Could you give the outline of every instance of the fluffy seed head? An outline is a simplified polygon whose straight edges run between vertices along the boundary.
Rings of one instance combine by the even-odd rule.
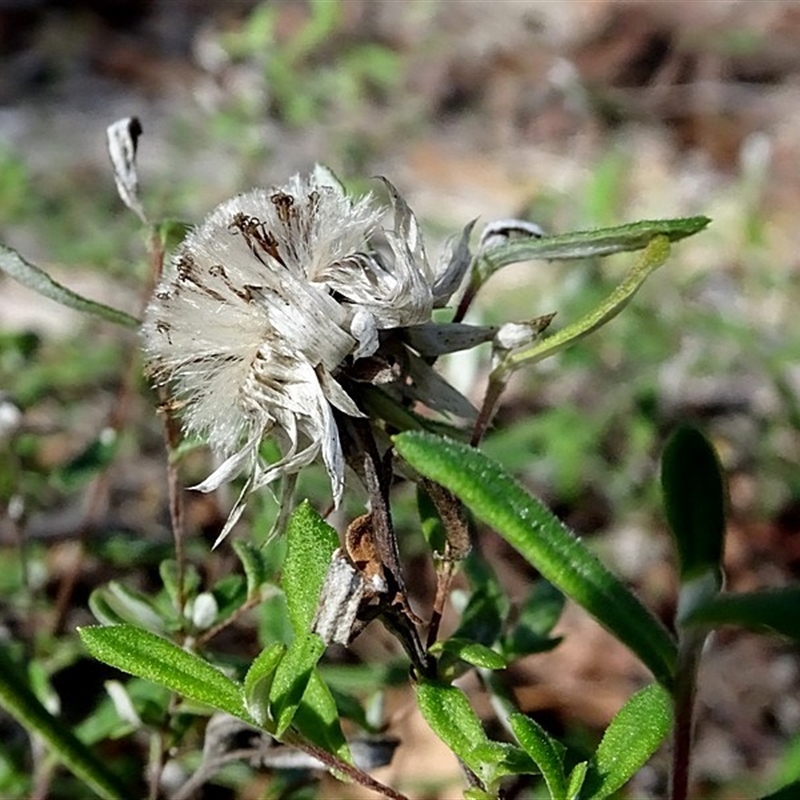
[[[386,212],[371,195],[350,199],[330,171],[318,165],[309,176],[295,176],[283,186],[251,191],[221,204],[181,245],[146,310],[142,332],[147,371],[180,411],[186,434],[204,439],[224,459],[220,467],[196,488],[208,492],[244,472],[248,479],[219,539],[224,538],[241,513],[247,493],[282,476],[290,476],[320,456],[327,470],[336,504],[341,499],[344,483],[344,458],[332,408],[355,417],[363,414],[336,378],[344,362],[373,355],[379,347],[379,331],[429,322],[433,306],[444,303],[465,270],[463,253],[431,271],[416,221],[407,205],[388,182],[394,214],[393,229],[382,231],[391,253],[379,254],[371,243]],[[259,444],[269,434],[276,436],[282,455],[276,463],[266,463],[259,454]]]

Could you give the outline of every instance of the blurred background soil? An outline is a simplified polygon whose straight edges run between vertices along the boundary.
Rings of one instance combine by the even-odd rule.
[[[80,292],[137,314],[147,293],[147,266],[138,226],[116,197],[105,147],[105,126],[131,113],[141,118],[140,177],[149,214],[198,221],[219,201],[250,186],[273,183],[322,160],[356,188],[369,188],[369,175],[387,175],[425,223],[431,250],[468,221],[526,215],[555,233],[649,218],[705,214],[714,220],[708,231],[676,247],[673,260],[649,282],[623,316],[566,356],[514,381],[496,427],[520,425],[522,445],[491,437],[486,448],[515,471],[602,554],[664,618],[675,603],[670,547],[658,506],[657,458],[670,427],[683,418],[700,422],[715,440],[728,474],[732,500],[726,556],[729,588],[741,590],[780,585],[800,577],[800,325],[800,224],[800,4],[794,2],[698,1],[353,0],[335,3],[176,0],[1,0],[0,5],[0,238]],[[159,428],[136,376],[135,337],[83,319],[0,276],[0,386],[23,410],[23,426],[38,438],[27,486],[6,484],[2,498],[24,496],[26,536],[44,544],[42,587],[53,603],[40,624],[65,631],[89,621],[86,594],[115,573],[97,559],[73,556],[77,534],[122,530],[168,543]],[[800,733],[798,652],[775,640],[724,630],[711,639],[701,675],[695,797],[747,797],[792,764],[785,753]],[[597,734],[646,675],[635,658],[571,605],[557,628],[566,638],[554,651],[516,663],[509,675],[522,708],[573,739]],[[611,285],[623,259],[597,265],[519,265],[492,279],[477,312],[491,320],[576,311]],[[417,797],[458,797],[459,768],[414,711],[410,696],[399,690],[389,697],[390,730],[404,741],[380,777]],[[119,425],[136,433],[98,487],[52,481],[105,427]],[[532,576],[486,531],[481,545],[515,598]],[[211,539],[221,511],[205,498],[189,499],[189,529]],[[663,753],[636,779],[630,797],[663,796]],[[453,378],[479,398],[486,364],[468,360],[448,364]],[[4,559],[12,559],[18,523],[9,512],[0,522]],[[31,635],[9,603],[2,620],[6,629]],[[356,648],[365,659],[383,648],[379,632]],[[36,338],[30,359],[18,350],[22,334]],[[354,796],[355,791],[330,784],[328,796]],[[431,586],[419,585],[420,603],[430,602]]]

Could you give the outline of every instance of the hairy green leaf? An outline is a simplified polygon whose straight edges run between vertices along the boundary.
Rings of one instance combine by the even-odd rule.
[[[438,655],[443,654],[452,658],[456,658],[477,667],[492,670],[499,670],[507,668],[506,659],[498,652],[480,643],[457,637],[453,637],[436,643],[430,650],[431,654]]]
[[[189,699],[223,711],[253,724],[253,719],[247,712],[244,706],[241,686],[226,676],[218,669],[201,658],[150,632],[130,625],[94,626],[79,628],[78,632],[85,646],[94,657],[124,672],[144,678],[164,686]]]
[[[130,624],[145,628],[151,631],[160,633],[164,631],[166,626],[162,617],[148,596],[130,588],[116,581],[111,581],[106,585],[95,589],[90,596],[89,604],[92,611],[99,621],[105,624]]]
[[[266,566],[262,551],[247,540],[239,539],[233,541],[233,547],[242,564],[247,582],[247,596],[251,597],[258,593],[261,586],[266,580]]]
[[[320,593],[333,553],[339,545],[338,537],[334,529],[322,520],[308,502],[303,502],[292,514],[287,527],[287,552],[282,571],[281,584],[286,596],[289,614],[296,637],[307,633],[310,629],[320,597]]]
[[[563,748],[559,743],[555,742],[537,722],[521,713],[510,715],[509,723],[514,734],[520,744],[539,768],[549,790],[552,800],[567,800],[567,789],[562,760]]]
[[[305,738],[352,765],[353,760],[339,721],[339,711],[330,690],[317,669],[313,669],[311,675],[293,720],[293,726]]]
[[[590,761],[582,795],[593,800],[602,800],[618,790],[643,766],[668,734],[672,723],[672,702],[670,694],[658,684],[651,684],[630,697],[608,726],[595,754]]]
[[[568,800],[577,800],[581,795],[581,790],[584,784],[588,770],[588,762],[583,761],[576,764],[573,768],[568,778],[567,785],[567,796]]]
[[[422,715],[439,738],[474,772],[479,775],[483,770],[483,763],[476,755],[476,750],[480,744],[488,744],[489,740],[480,721],[464,693],[459,689],[448,684],[425,680],[417,684],[417,700]]]
[[[270,717],[274,723],[275,736],[280,737],[292,723],[294,716],[307,688],[315,667],[325,649],[325,645],[321,638],[314,633],[296,634],[294,640],[277,666],[269,693]]]
[[[394,438],[399,453],[414,469],[453,492],[478,518],[490,525],[514,547],[551,583],[582,606],[634,652],[662,683],[670,685],[676,660],[676,645],[667,630],[614,575],[610,573],[579,539],[538,500],[530,495],[498,465],[473,448],[421,432],[408,432]]]

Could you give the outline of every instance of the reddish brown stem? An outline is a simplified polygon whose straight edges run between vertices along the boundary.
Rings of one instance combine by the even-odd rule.
[[[315,758],[331,770],[340,773],[356,783],[378,794],[391,800],[410,800],[407,796],[378,781],[367,773],[331,754],[293,733],[288,733],[281,739],[284,743],[293,746]]]
[[[671,772],[671,787],[670,796],[671,800],[689,800],[690,761],[694,722],[694,704],[696,693],[697,669],[705,635],[688,638],[679,644],[678,664],[676,674],[674,696],[674,727]]]

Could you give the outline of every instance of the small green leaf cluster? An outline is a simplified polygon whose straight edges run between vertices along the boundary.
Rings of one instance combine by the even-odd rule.
[[[555,587],[583,607],[614,636],[629,647],[652,672],[657,681],[631,697],[606,730],[598,749],[588,762],[577,762],[568,773],[564,768],[565,747],[550,737],[533,719],[511,712],[507,724],[540,772],[552,798],[604,798],[614,793],[630,779],[674,728],[672,798],[687,798],[690,745],[697,666],[706,634],[715,627],[730,624],[800,640],[796,609],[800,603],[800,587],[790,587],[739,594],[721,592],[726,495],[720,464],[711,444],[695,428],[681,427],[673,434],[664,451],[662,480],[666,513],[675,541],[680,582],[678,610],[675,621],[677,640],[596,558],[572,532],[500,467],[481,453],[462,444],[417,431],[395,437],[396,450],[419,473],[454,493],[478,519],[494,528]],[[453,686],[428,687],[421,708],[437,733],[484,782],[497,780],[500,761],[484,763],[486,749],[476,731],[479,723],[465,700]],[[502,602],[484,575],[483,589],[475,593],[462,618],[463,630],[457,632],[456,644],[440,643],[441,653],[468,651],[469,633],[478,640],[494,639],[503,617]],[[497,685],[487,681],[490,692]]]

